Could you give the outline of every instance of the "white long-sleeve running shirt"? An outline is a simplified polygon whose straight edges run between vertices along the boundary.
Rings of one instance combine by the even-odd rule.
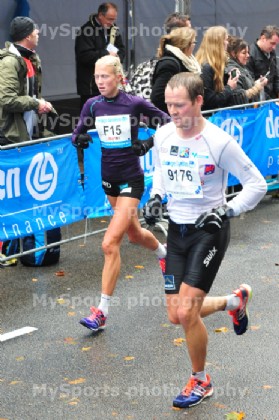
[[[266,181],[256,167],[234,139],[227,133],[212,123],[206,120],[205,126],[199,135],[188,139],[181,138],[177,133],[175,125],[171,122],[156,131],[153,151],[154,161],[154,167],[152,195],[158,194],[162,197],[167,196],[167,205],[169,217],[176,223],[181,224],[194,223],[198,216],[203,213],[226,203],[225,192],[229,173],[237,177],[243,187],[242,191],[229,202],[229,207],[233,209],[235,216],[254,208],[266,193],[267,189]]]

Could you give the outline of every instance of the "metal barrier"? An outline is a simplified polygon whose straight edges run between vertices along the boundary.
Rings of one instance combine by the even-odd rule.
[[[50,248],[54,246],[61,245],[74,241],[83,239],[85,244],[87,238],[100,233],[104,233],[107,229],[100,229],[89,231],[90,219],[85,218],[83,221],[80,221],[73,224],[74,225],[80,224],[83,233],[70,235],[69,231],[71,225],[68,225],[63,228],[63,233],[64,239],[58,242],[47,244],[45,234],[44,246],[32,249],[27,251],[23,251],[22,238],[19,238],[20,248],[19,253],[8,256],[8,257],[0,253],[0,267],[10,260],[16,258],[41,250]],[[35,144],[49,142],[72,135],[69,134],[28,141],[4,146],[0,146],[0,151],[9,149],[18,148]],[[242,105],[238,105],[228,108],[222,108],[206,111],[202,111],[202,115],[212,114],[223,110],[242,109],[261,106],[271,102],[275,102],[279,101],[275,99],[273,100],[256,102]],[[271,193],[279,189],[279,174],[276,178],[271,178],[267,179],[268,193]],[[163,218],[154,226],[164,233],[164,235],[167,235],[167,229],[163,226],[162,222],[167,222],[167,214],[164,214]],[[238,192],[235,193],[232,186],[232,191],[225,197],[229,198],[235,196]],[[140,219],[140,223],[144,223],[144,219]]]

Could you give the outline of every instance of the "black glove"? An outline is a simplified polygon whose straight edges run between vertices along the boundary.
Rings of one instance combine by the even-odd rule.
[[[77,135],[74,142],[72,143],[77,147],[83,149],[87,149],[89,146],[89,142],[93,143],[91,136],[87,133],[83,134],[81,134]]]
[[[198,229],[202,229],[209,233],[215,233],[220,229],[221,229],[223,221],[228,218],[233,217],[233,210],[229,207],[225,205],[224,205],[214,209],[213,209],[204,213],[199,216],[195,222],[195,227]]]
[[[143,215],[145,220],[148,225],[153,225],[157,222],[162,218],[162,200],[161,198],[157,193],[154,197],[150,198],[143,208]]]
[[[143,156],[152,148],[154,144],[154,140],[153,135],[146,140],[135,140],[132,145],[132,148],[134,152],[137,156]]]

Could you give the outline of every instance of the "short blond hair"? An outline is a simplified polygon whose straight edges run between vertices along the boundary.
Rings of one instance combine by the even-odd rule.
[[[101,65],[110,66],[112,69],[114,74],[123,76],[122,77],[122,78],[126,78],[125,77],[122,65],[120,61],[119,57],[114,56],[110,55],[107,55],[102,57],[96,61],[95,66],[96,68],[96,65]]]

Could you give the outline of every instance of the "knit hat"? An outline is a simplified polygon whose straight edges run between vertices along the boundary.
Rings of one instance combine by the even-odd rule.
[[[10,25],[10,34],[12,41],[17,42],[15,41],[20,41],[27,37],[29,35],[34,31],[36,26],[35,25],[34,21],[28,17],[20,16],[19,17],[15,17],[12,21]]]

